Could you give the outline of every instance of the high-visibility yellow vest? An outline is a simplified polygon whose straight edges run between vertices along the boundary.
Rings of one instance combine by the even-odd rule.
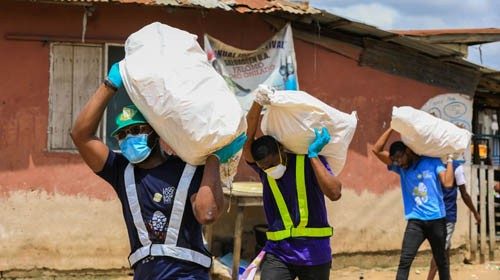
[[[283,197],[274,178],[267,176],[268,182],[281,217],[285,229],[274,231],[269,231],[266,233],[268,240],[277,241],[292,237],[329,237],[333,235],[333,227],[323,227],[317,228],[307,227],[309,215],[305,179],[304,167],[305,159],[305,155],[297,155],[296,160],[296,181],[297,191],[298,207],[300,215],[300,222],[296,227],[294,224],[289,213],[287,206]]]

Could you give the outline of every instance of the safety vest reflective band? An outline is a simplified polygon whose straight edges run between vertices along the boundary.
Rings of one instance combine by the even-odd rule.
[[[139,261],[149,256],[166,256],[174,258],[193,262],[205,267],[209,268],[212,262],[211,258],[199,252],[190,249],[176,246],[179,234],[186,201],[190,184],[197,168],[186,163],[176,191],[165,240],[163,244],[152,244],[142,216],[141,210],[137,193],[134,172],[134,166],[129,163],[125,170],[124,178],[128,203],[138,235],[140,241],[143,247],[139,248],[129,256],[130,265],[132,266]]]
[[[273,231],[269,231],[266,233],[268,240],[277,241],[292,237],[328,237],[333,235],[333,227],[327,227],[315,228],[307,227],[309,214],[308,211],[308,207],[304,168],[305,164],[305,155],[297,155],[296,160],[296,172],[297,198],[300,217],[299,224],[295,228],[289,213],[287,206],[283,197],[274,178],[267,176],[271,191],[275,200],[284,226],[284,230]]]

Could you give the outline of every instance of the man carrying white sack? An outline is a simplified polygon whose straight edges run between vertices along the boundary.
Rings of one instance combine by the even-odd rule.
[[[266,253],[261,266],[261,280],[272,280],[276,279],[285,280],[298,278],[302,280],[312,279],[316,280],[329,279],[332,257],[330,245],[330,237],[333,233],[333,229],[328,224],[324,195],[333,201],[340,199],[341,195],[341,184],[337,177],[333,175],[325,159],[318,154],[330,140],[329,132],[325,129],[320,132],[316,130],[316,139],[309,145],[309,151],[307,155],[299,155],[286,152],[283,146],[270,136],[263,136],[254,140],[262,109],[262,105],[269,105],[269,100],[266,95],[266,90],[258,89],[256,98],[247,116],[248,129],[247,130],[248,140],[243,149],[243,154],[247,162],[259,175],[263,185],[263,196],[264,208],[269,228],[267,235],[267,241],[264,249]]]
[[[445,247],[447,234],[445,218],[446,214],[443,199],[442,186],[449,188],[453,186],[454,176],[453,170],[452,157],[448,157],[446,169],[440,159],[417,155],[401,141],[397,141],[391,144],[389,151],[385,151],[384,148],[393,130],[390,128],[382,134],[373,147],[373,151],[380,161],[386,164],[390,170],[400,175],[405,217],[407,224],[403,240],[399,265],[396,277],[397,280],[408,279],[409,271],[418,249],[426,238],[429,242],[438,268],[440,280],[450,280],[449,263]]]
[[[203,245],[201,225],[214,222],[223,211],[223,196],[219,173],[219,163],[223,163],[241,149],[246,139],[244,134],[237,138],[231,143],[208,157],[204,166],[191,166],[175,156],[168,156],[160,149],[158,136],[134,105],[126,106],[116,119],[117,128],[112,135],[117,139],[122,153],[116,153],[108,148],[95,134],[106,106],[115,93],[123,85],[118,63],[112,66],[104,83],[100,86],[80,113],[71,132],[71,136],[83,159],[94,172],[113,186],[122,204],[122,209],[128,232],[131,249],[129,261],[134,271],[134,279],[209,279],[209,268],[211,264],[211,255]]]

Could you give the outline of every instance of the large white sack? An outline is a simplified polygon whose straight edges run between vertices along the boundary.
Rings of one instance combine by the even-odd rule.
[[[305,92],[301,91],[275,91],[274,94],[269,95],[271,104],[267,107],[262,120],[261,127],[264,134],[272,136],[276,139],[286,148],[296,154],[307,154],[308,148],[315,138],[314,128],[320,129],[326,126],[331,136],[330,143],[326,145],[319,154],[325,156],[334,174],[338,175],[344,167],[349,146],[355,131],[357,123],[356,111],[348,114],[335,109]]]
[[[124,85],[131,99],[162,139],[185,161],[193,165],[199,165],[204,163],[208,155],[228,144],[240,134],[246,131],[246,122],[239,104],[235,97],[222,78],[207,61],[206,55],[197,42],[197,36],[176,28],[156,22],[146,26],[129,36],[125,45],[126,57],[120,64],[120,70]]]
[[[469,143],[471,138],[471,134],[468,130],[460,128],[449,122],[436,117],[426,112],[407,106],[401,107],[393,107],[391,126],[393,129],[401,134],[402,141],[417,154],[434,157],[442,157],[451,154],[461,154],[469,147]]]

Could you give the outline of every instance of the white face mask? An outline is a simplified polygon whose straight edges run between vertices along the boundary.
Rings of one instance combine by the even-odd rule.
[[[279,164],[276,166],[265,169],[264,172],[271,177],[277,180],[278,179],[280,179],[284,174],[286,170],[286,166],[282,164],[282,157],[280,149],[278,148],[279,156],[280,160],[280,164]]]
[[[284,174],[286,170],[286,166],[280,163],[279,165],[269,168],[264,170],[265,173],[276,180],[281,178]]]

